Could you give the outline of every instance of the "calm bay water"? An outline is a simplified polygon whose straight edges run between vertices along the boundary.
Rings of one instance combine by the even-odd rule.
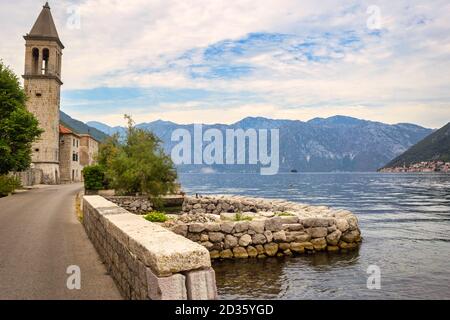
[[[182,174],[179,180],[187,193],[214,194],[235,194],[273,198],[280,198],[303,203],[322,205],[352,210],[358,217],[364,241],[358,251],[346,254],[333,254],[323,253],[283,258],[253,259],[234,261],[219,261],[214,263],[220,299],[415,299],[450,299],[450,174],[399,174],[355,173],[347,174],[321,173],[317,174],[281,174],[273,176],[261,176],[257,174]],[[381,290],[368,290],[366,284],[368,275],[366,271],[369,265],[378,265],[381,270]]]

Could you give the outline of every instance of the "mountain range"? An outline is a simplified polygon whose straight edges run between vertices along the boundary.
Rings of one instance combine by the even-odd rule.
[[[259,117],[248,117],[229,125],[223,124],[203,125],[203,131],[212,128],[219,129],[224,133],[226,129],[279,129],[280,165],[280,172],[289,172],[293,171],[304,172],[362,172],[375,171],[433,132],[431,129],[408,123],[401,123],[393,125],[343,116],[335,116],[327,118],[316,118],[305,122],[297,120],[282,120]],[[193,124],[183,125],[168,121],[159,120],[154,122],[138,124],[136,127],[151,131],[162,140],[165,151],[170,154],[172,149],[178,142],[171,142],[172,132],[177,129],[187,129],[193,137]],[[258,165],[235,165],[231,166],[223,165],[181,165],[177,168],[182,171],[199,172],[206,170],[220,172],[256,172],[260,169]],[[85,124],[108,135],[117,133],[123,137],[126,131],[124,127],[112,127],[100,122],[91,121]]]
[[[60,121],[63,125],[76,132],[80,134],[90,134],[92,137],[101,142],[105,140],[108,136],[108,135],[104,133],[104,132],[93,127],[91,127],[81,121],[74,119],[65,113],[61,111],[60,112]]]
[[[418,163],[424,161],[435,161],[439,160],[447,162],[450,162],[450,121],[448,124],[436,131],[426,137],[387,164],[385,168],[408,166],[411,164]]]

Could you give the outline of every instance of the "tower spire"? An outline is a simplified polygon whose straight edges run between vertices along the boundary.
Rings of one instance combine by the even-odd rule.
[[[63,47],[58,34],[51,12],[48,2],[46,2],[42,10],[34,24],[31,30],[25,37],[25,39],[46,40],[52,40],[56,41]]]

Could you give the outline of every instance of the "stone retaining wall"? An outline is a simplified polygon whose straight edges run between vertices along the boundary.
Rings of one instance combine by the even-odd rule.
[[[139,214],[144,214],[152,211],[153,204],[151,202],[148,197],[138,196],[103,196],[108,200],[114,203],[132,213]]]
[[[41,184],[43,180],[43,174],[42,170],[33,168],[31,168],[27,170],[22,172],[14,173],[15,176],[20,179],[22,186],[33,186],[39,184]]]
[[[104,194],[98,194],[104,197],[108,200],[129,211],[136,214],[144,214],[148,213],[153,210],[153,205],[149,198],[145,196],[120,196]],[[180,195],[173,195],[169,196],[165,196],[161,197],[161,201],[164,206],[169,207],[179,207],[183,204],[184,196]]]
[[[150,299],[154,300],[165,299],[217,299],[217,294],[214,271],[211,267],[211,262],[209,254],[205,248],[158,225],[147,221],[140,216],[135,215],[99,196],[83,196],[83,223],[87,233],[123,296],[127,299]]]
[[[186,197],[183,207],[184,214],[178,218],[163,225],[170,230],[202,245],[210,251],[211,258],[238,258],[278,256],[325,251],[334,252],[345,251],[357,248],[361,240],[361,235],[356,216],[347,210],[337,210],[322,206],[313,206],[280,200],[272,200],[233,196],[206,196],[197,198],[193,197]]]

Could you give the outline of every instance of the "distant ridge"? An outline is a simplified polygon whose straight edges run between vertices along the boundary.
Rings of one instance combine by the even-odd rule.
[[[261,117],[247,117],[233,124],[206,124],[202,126],[204,131],[211,128],[222,130],[229,129],[279,129],[280,155],[280,172],[368,172],[373,172],[431,133],[431,129],[425,128],[412,124],[397,124],[393,125],[342,116],[336,116],[328,118],[316,118],[306,122],[295,120],[272,119]],[[137,127],[152,131],[162,140],[166,153],[170,154],[172,149],[178,142],[171,141],[171,135],[174,130],[181,128],[188,130],[193,137],[193,124],[184,125],[171,122],[158,120],[153,122],[137,124]],[[210,166],[202,165],[182,165],[177,168],[183,172],[201,172],[205,169],[211,169],[215,172],[259,172],[259,166],[241,165],[230,166],[214,164]],[[100,130],[110,135],[117,133],[123,137],[126,131],[124,127],[111,127],[105,124],[97,122],[87,122],[87,124]]]
[[[72,118],[64,112],[60,111],[60,121],[63,125],[76,132],[80,134],[89,134],[94,138],[99,141],[102,142],[108,137],[108,135],[101,131],[78,120]]]
[[[405,165],[407,166],[411,164],[428,161],[441,161],[450,162],[450,121],[447,125],[432,133],[387,164],[383,168],[401,167]]]

